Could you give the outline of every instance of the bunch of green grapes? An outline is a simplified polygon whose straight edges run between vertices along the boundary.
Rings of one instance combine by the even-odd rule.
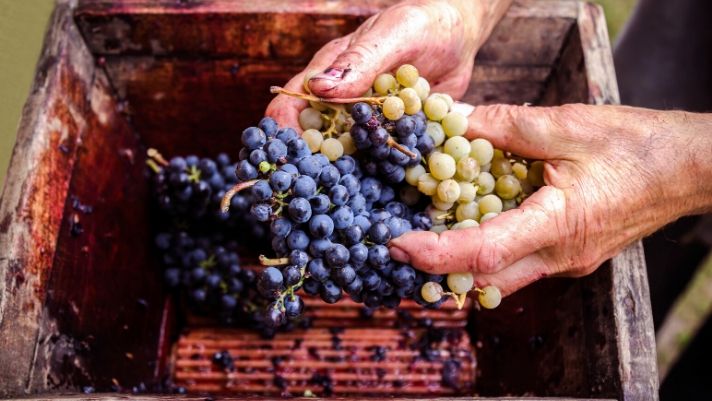
[[[494,148],[490,142],[481,138],[469,141],[460,133],[467,130],[467,119],[456,123],[454,129],[448,124],[429,123],[428,132],[439,146],[427,157],[427,164],[410,167],[406,172],[406,179],[409,184],[418,188],[421,193],[431,197],[430,217],[433,221],[432,231],[439,232],[447,230],[474,227],[497,216],[501,212],[515,208],[539,186],[543,185],[542,173],[543,167],[542,162],[531,162]]]

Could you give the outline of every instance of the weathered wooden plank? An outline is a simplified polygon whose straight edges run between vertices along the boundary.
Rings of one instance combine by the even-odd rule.
[[[155,260],[149,257],[150,231],[139,228],[148,220],[147,183],[143,176],[143,151],[138,140],[122,116],[103,71],[95,69],[93,59],[84,45],[72,19],[70,7],[61,2],[54,13],[31,96],[26,105],[0,211],[4,227],[0,235],[0,253],[7,258],[0,261],[1,284],[0,335],[4,343],[0,350],[0,396],[99,383],[109,387],[113,378],[128,386],[153,378],[163,297]],[[89,204],[94,209],[89,213],[82,204]]]
[[[621,383],[618,398],[626,400],[657,400],[659,387],[656,360],[655,340],[646,267],[642,244],[639,240],[611,260],[613,282],[612,295],[613,314],[615,321],[617,338],[618,366]],[[591,104],[619,104],[619,95],[604,15],[600,6],[581,2],[578,21],[589,92],[588,99]]]
[[[574,23],[575,19],[550,17],[544,18],[505,17],[500,21],[476,56],[475,62],[481,64],[528,66],[551,66],[556,60],[562,47],[563,42]]]
[[[31,401],[123,401],[127,400],[134,401],[158,401],[169,400],[192,401],[207,401],[211,400],[220,401],[241,401],[246,399],[241,397],[210,397],[190,395],[171,395],[139,394],[138,395],[109,393],[101,394],[43,394],[41,397],[35,396],[20,398],[17,399]],[[543,397],[476,397],[467,397],[466,400],[473,401],[569,401],[614,401],[614,399],[594,398]],[[412,398],[392,397],[386,397],[382,398],[374,397],[368,400],[379,401],[400,401],[413,400]],[[434,397],[427,400],[438,401],[457,401],[464,399],[460,397]],[[290,397],[289,400],[300,401],[313,401],[314,397]],[[274,400],[274,397],[257,397],[249,397],[249,400],[258,401]],[[331,400],[351,400],[354,398],[332,397],[318,399]]]
[[[47,282],[47,319],[54,321],[62,339],[55,341],[49,332],[43,337],[51,353],[50,361],[65,360],[60,364],[51,361],[48,382],[52,387],[69,388],[91,385],[109,389],[114,382],[127,389],[142,382],[149,383],[154,380],[164,296],[159,260],[151,253],[152,233],[148,224],[151,219],[149,188],[150,180],[145,179],[145,149],[122,115],[103,71],[97,69],[88,96],[90,109],[84,110],[87,125],[68,190],[69,198],[64,209],[64,218],[58,238],[53,267]],[[79,203],[93,208],[88,213]]]
[[[87,97],[93,73],[90,54],[82,49],[81,36],[70,28],[73,24],[66,6],[59,6],[50,19],[51,28],[47,34],[30,97],[24,107],[0,207],[0,316],[0,337],[3,343],[0,349],[0,396],[17,394],[43,387],[34,379],[46,370],[40,367],[34,368],[35,359],[41,357],[40,326],[52,324],[44,318],[45,285],[53,262],[56,241],[62,220],[67,191],[81,138],[86,132]]]
[[[514,104],[535,103],[539,98],[544,88],[544,82],[525,81],[519,82],[515,81],[513,82],[485,82],[473,83],[461,100],[462,101],[473,105],[503,103],[506,104]]]
[[[229,57],[270,58],[308,58],[329,40],[346,34],[356,29],[364,19],[396,1],[386,0],[353,3],[345,0],[329,1],[300,1],[287,3],[275,0],[256,2],[213,1],[195,3],[131,1],[127,2],[109,2],[81,1],[76,12],[76,19],[92,52],[98,55],[135,55]],[[517,2],[500,23],[478,54],[477,60],[482,63],[525,65],[551,65],[558,53],[566,33],[575,21],[576,9],[574,4],[558,1],[525,0]]]

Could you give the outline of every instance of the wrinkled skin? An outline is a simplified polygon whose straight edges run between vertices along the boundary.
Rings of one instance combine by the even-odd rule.
[[[480,137],[490,140],[495,146],[529,158],[545,160],[544,178],[547,185],[539,189],[518,208],[507,211],[478,227],[441,233],[413,232],[391,241],[391,257],[427,271],[442,273],[467,270],[474,272],[477,286],[496,285],[507,295],[543,277],[552,276],[578,277],[591,273],[602,263],[619,252],[626,246],[681,216],[712,211],[712,115],[677,112],[664,112],[620,106],[593,106],[577,104],[548,108],[497,105],[477,107],[469,119],[470,127],[466,135],[471,139]]]
[[[333,40],[317,52],[305,70],[291,79],[284,87],[290,90],[304,92],[303,84],[305,76],[319,73],[309,80],[309,88],[316,96],[346,98],[359,96],[366,92],[378,74],[389,71],[404,63],[411,63],[417,67],[421,75],[428,78],[432,91],[448,93],[455,98],[461,97],[466,90],[471,76],[475,54],[512,0],[500,1],[485,0],[476,2],[469,0],[432,1],[424,0],[411,0],[399,3],[371,17],[354,32],[344,37]],[[280,94],[269,104],[266,113],[282,125],[298,128],[298,113],[307,106],[307,102]]]
[[[474,272],[477,286],[497,285],[505,296],[543,277],[552,276],[576,277],[588,274],[626,246],[681,216],[712,211],[712,115],[669,111],[664,112],[618,106],[570,105],[548,108],[497,105],[477,107],[469,117],[468,138],[487,138],[497,147],[525,157],[547,161],[544,176],[547,185],[528,198],[519,208],[507,211],[478,227],[441,233],[412,232],[390,241],[391,257],[436,274],[468,270]],[[287,89],[303,91],[304,76],[311,71],[324,71],[309,80],[309,90],[321,97],[355,97],[364,93],[377,75],[404,63],[414,64],[431,83],[433,91],[450,93],[456,99],[464,93],[469,82],[474,55],[511,1],[481,0],[477,1],[407,1],[390,8],[368,20],[354,33],[331,42],[318,52],[306,70],[286,84]],[[307,103],[284,96],[277,96],[266,111],[282,125],[298,127],[298,113]]]

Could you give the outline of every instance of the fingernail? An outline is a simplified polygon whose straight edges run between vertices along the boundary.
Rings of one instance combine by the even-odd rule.
[[[315,76],[315,78],[330,79],[338,80],[342,79],[345,72],[345,70],[340,68],[332,67],[328,68],[323,72]]]
[[[389,249],[390,251],[391,258],[403,263],[410,263],[410,255],[401,249],[395,246],[391,246]]]

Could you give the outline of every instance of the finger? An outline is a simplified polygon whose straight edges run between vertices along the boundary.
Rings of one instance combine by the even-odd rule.
[[[440,234],[423,231],[411,232],[392,240],[389,244],[392,258],[401,262],[410,263],[417,268],[432,273],[441,274],[453,272],[472,271],[476,273],[494,273],[522,258],[539,250],[556,244],[566,233],[563,221],[565,203],[564,192],[554,187],[546,186],[534,193],[518,208],[509,210],[479,226],[467,229],[447,231]]]
[[[265,115],[273,118],[280,127],[291,127],[301,134],[301,128],[299,122],[299,115],[302,110],[307,107],[308,102],[294,97],[280,94],[271,101],[267,107]],[[297,91],[301,91],[305,75],[305,71],[293,77],[285,86],[286,89]]]
[[[555,271],[549,262],[539,254],[535,253],[527,256],[498,272],[490,274],[481,274],[475,276],[475,285],[481,289],[489,285],[496,286],[501,292],[503,297],[510,295],[524,287],[538,280],[552,275]]]
[[[484,138],[490,141],[495,147],[508,150],[521,156],[538,159],[567,158],[576,146],[564,136],[560,134],[562,129],[557,120],[558,108],[516,106],[512,105],[485,105],[476,107],[469,117],[468,131],[466,135],[469,139]]]
[[[415,7],[394,6],[385,13],[377,15],[368,20],[356,33],[353,40],[344,51],[339,54],[330,66],[310,80],[309,85],[312,91],[318,96],[347,98],[360,96],[368,90],[378,74],[391,70],[404,62],[412,60],[416,55],[418,40],[412,40],[423,36],[423,27],[427,25],[428,15]],[[408,24],[396,23],[400,21],[408,21]]]
[[[293,77],[284,87],[289,90],[299,92],[305,92],[303,84],[307,75],[311,75],[326,68],[334,59],[338,53],[344,50],[349,42],[351,34],[329,42],[316,53],[306,68],[301,72]],[[281,127],[291,127],[301,133],[301,128],[299,124],[299,113],[308,106],[308,102],[297,98],[285,95],[278,95],[271,101],[266,110],[265,114],[273,118]]]

